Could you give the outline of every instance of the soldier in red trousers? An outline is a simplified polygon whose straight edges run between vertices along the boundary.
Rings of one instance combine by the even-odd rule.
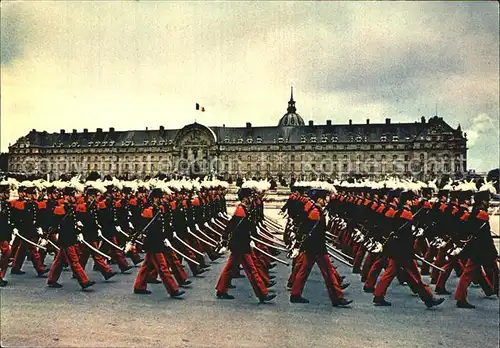
[[[179,289],[170,272],[164,254],[166,247],[164,243],[166,236],[165,223],[163,214],[164,210],[161,200],[163,193],[163,188],[154,188],[150,194],[153,202],[143,210],[142,215],[144,219],[144,225],[147,227],[145,231],[146,236],[143,247],[146,253],[144,260],[138,272],[134,285],[134,294],[151,294],[151,291],[147,290],[147,284],[148,276],[153,269],[159,274],[164,286],[172,298],[179,298],[186,292]]]
[[[253,227],[248,215],[248,210],[251,205],[251,200],[252,188],[248,187],[242,187],[238,193],[238,197],[241,202],[236,209],[234,214],[228,225],[224,235],[222,245],[229,248],[231,253],[216,285],[216,295],[218,299],[233,299],[235,298],[227,293],[231,283],[231,276],[235,268],[241,265],[246,274],[255,294],[261,303],[269,301],[275,298],[276,294],[269,294],[268,290],[259,274],[252,257],[251,242],[250,235]]]
[[[95,284],[95,281],[90,281],[87,275],[79,262],[77,232],[76,225],[77,221],[75,209],[76,197],[75,189],[67,186],[64,190],[64,202],[56,206],[53,213],[55,218],[54,225],[59,234],[58,243],[60,248],[54,260],[48,276],[48,286],[54,288],[59,288],[63,286],[57,282],[61,274],[65,261],[69,264],[75,278],[79,283],[83,290]]]
[[[345,299],[335,271],[327,253],[325,232],[327,227],[323,207],[327,204],[326,200],[329,190],[325,187],[319,187],[317,188],[311,188],[307,195],[313,200],[313,208],[309,210],[303,228],[304,232],[304,239],[300,248],[301,250],[297,258],[296,267],[298,268],[293,283],[290,295],[290,302],[295,303],[308,303],[309,301],[301,296],[306,282],[314,264],[318,264],[325,282],[332,305],[341,307],[349,305],[353,301]]]
[[[11,207],[9,201],[10,188],[9,184],[6,180],[5,182],[0,182],[0,254],[0,287],[4,287],[9,283],[3,279],[7,269],[11,253],[11,249],[10,242],[12,237],[13,227],[11,220]]]

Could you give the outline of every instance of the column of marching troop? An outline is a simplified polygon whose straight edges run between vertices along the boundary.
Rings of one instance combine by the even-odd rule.
[[[412,292],[420,297],[427,307],[437,306],[445,300],[434,297],[429,285],[422,280],[422,275],[431,275],[431,284],[435,284],[435,294],[450,295],[445,285],[453,269],[460,278],[455,294],[456,305],[460,308],[475,308],[467,300],[467,290],[472,281],[480,285],[486,296],[499,295],[499,281],[498,256],[489,225],[488,204],[491,193],[496,193],[493,184],[486,182],[478,189],[474,183],[461,182],[454,185],[449,184],[438,191],[433,182],[429,183],[389,180],[384,182],[336,183],[336,193],[332,194],[325,209],[330,219],[326,231],[326,243],[329,255],[353,268],[352,272],[361,276],[365,292],[374,294],[373,303],[378,306],[390,306],[391,302],[385,301],[386,293],[393,279],[397,277],[400,284],[408,285]],[[296,183],[289,198],[282,211],[288,213],[289,222],[285,235],[290,248],[297,248],[297,244],[307,243],[309,236],[304,237],[304,227],[309,220],[304,217],[314,212],[308,183]],[[293,282],[301,268],[295,266],[288,284],[292,289],[291,301],[307,302],[299,297],[301,288]],[[300,254],[294,251],[294,264],[303,262]],[[301,245],[301,251],[308,248]]]
[[[213,261],[221,257],[219,240],[225,230],[227,222],[225,198],[227,183],[216,180],[195,181],[185,180],[165,180],[153,179],[146,182],[109,180],[80,182],[77,177],[68,182],[39,180],[18,182],[12,178],[0,182],[0,286],[5,287],[9,282],[4,279],[9,265],[12,267],[10,273],[20,275],[26,273],[21,268],[28,257],[33,264],[38,277],[48,277],[47,286],[54,288],[62,287],[59,281],[63,268],[69,267],[83,290],[95,284],[84,270],[90,256],[94,261],[94,271],[99,271],[106,281],[116,275],[111,265],[116,264],[123,274],[133,268],[127,259],[140,267],[134,286],[134,294],[148,294],[147,283],[162,283],[172,297],[179,297],[184,293],[178,287],[187,287],[192,283],[182,265],[185,259],[194,277],[209,270],[208,259]],[[45,263],[47,254],[55,255],[50,268]],[[12,198],[11,191],[17,191],[16,198]],[[144,260],[139,254],[144,252]]]

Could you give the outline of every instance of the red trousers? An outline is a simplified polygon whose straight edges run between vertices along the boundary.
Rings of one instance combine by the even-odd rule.
[[[89,281],[88,277],[81,265],[80,266],[77,250],[75,245],[71,245],[69,246],[61,246],[54,260],[48,276],[48,282],[57,282],[60,276],[65,262],[67,262],[72,270],[73,274],[80,284],[83,284]]]
[[[36,248],[36,247],[23,241],[21,241],[14,258],[14,263],[13,261],[12,269],[21,270],[26,257],[29,252],[31,255],[31,260],[34,267],[38,273],[44,272],[45,268],[42,262],[40,254]]]
[[[360,246],[358,246],[356,251],[355,256],[353,263],[353,272],[361,272],[361,270],[362,262],[365,256],[366,252],[366,247],[362,244],[357,244]]]
[[[361,281],[364,282],[366,281],[371,268],[376,258],[375,254],[371,253],[369,253],[364,261],[361,272]]]
[[[164,286],[169,294],[171,294],[178,291],[178,288],[170,272],[165,258],[163,252],[147,252],[144,260],[138,272],[136,279],[134,283],[134,289],[141,290],[146,290],[147,286],[147,281],[148,275],[153,267],[158,274],[159,274]]]
[[[89,256],[92,256],[95,264],[99,270],[102,274],[112,272],[112,268],[107,264],[106,259],[102,256],[98,254],[91,254],[91,250],[85,245],[83,244],[79,246],[80,256],[80,263],[83,269],[85,269]],[[94,248],[99,249],[99,242],[95,241],[90,243]]]
[[[444,272],[440,272],[437,279],[436,285],[436,289],[444,289],[451,273],[454,268],[459,267],[463,268],[463,265],[461,263],[460,259],[459,259],[455,256],[449,256],[449,260],[444,262],[441,267],[446,271]]]
[[[231,281],[231,277],[234,267],[242,266],[251,285],[256,296],[260,298],[267,295],[268,291],[254,264],[251,253],[239,254],[231,253],[221,274],[216,287],[217,292],[226,293]]]
[[[397,276],[398,268],[403,269],[405,278],[412,288],[412,290],[418,294],[422,300],[426,301],[432,298],[432,293],[427,285],[423,283],[418,267],[415,261],[411,259],[398,261],[390,257],[389,260],[388,265],[375,288],[374,295],[376,297],[385,297],[386,292],[392,281]]]
[[[428,248],[424,256],[424,259],[429,262],[433,264],[434,258],[437,254],[437,248],[435,247],[428,247]],[[422,275],[428,275],[430,270],[430,266],[425,263],[422,263],[421,272]]]
[[[343,298],[343,293],[335,275],[336,271],[333,266],[329,258],[328,254],[309,254],[302,252],[298,257],[299,259],[296,265],[300,263],[291,292],[291,296],[301,296],[307,280],[313,266],[317,263],[320,269],[328,291],[329,297],[332,302]]]
[[[467,301],[467,290],[471,282],[477,279],[481,287],[486,294],[490,294],[494,291],[493,286],[488,278],[489,277],[482,276],[481,271],[481,266],[476,264],[470,258],[466,264],[463,271],[456,289],[455,300],[460,301]]]
[[[101,246],[101,250],[106,254],[110,256],[116,263],[119,266],[120,270],[124,271],[127,267],[129,267],[128,263],[123,252],[103,241],[102,245]],[[107,238],[111,241],[111,242],[117,245],[119,245],[119,243],[116,236],[115,236]]]
[[[170,271],[178,284],[182,284],[186,281],[188,277],[180,261],[175,252],[170,249],[164,252],[164,256]],[[151,280],[157,279],[158,275],[158,271],[154,267],[151,271],[148,276]]]
[[[0,261],[0,280],[4,277],[8,267],[10,255],[11,255],[11,248],[9,242],[10,241],[2,241],[4,242],[0,242],[0,250],[1,254]]]
[[[259,275],[267,288],[268,285],[270,280],[264,265],[262,263],[260,259],[256,254],[256,253],[252,251],[251,256],[256,268]]]

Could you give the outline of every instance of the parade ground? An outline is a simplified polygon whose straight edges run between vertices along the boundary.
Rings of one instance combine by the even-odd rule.
[[[290,304],[286,284],[290,268],[280,264],[271,272],[276,276],[277,285],[273,289],[278,297],[270,304],[259,304],[253,293],[249,283],[245,278],[232,280],[237,289],[230,290],[235,300],[216,300],[214,288],[225,259],[221,259],[212,264],[211,270],[202,276],[193,278],[193,283],[182,300],[170,299],[162,284],[149,284],[152,295],[133,295],[132,287],[138,268],[131,270],[129,274],[120,274],[105,282],[99,273],[92,271],[92,261],[87,266],[86,272],[97,284],[84,293],[68,271],[63,272],[60,281],[65,287],[58,289],[46,288],[46,279],[37,278],[31,264],[25,263],[25,275],[8,275],[9,286],[1,289],[1,347],[257,347],[467,347],[498,348],[499,302],[496,297],[486,298],[480,288],[472,286],[469,290],[469,301],[477,306],[475,310],[457,309],[451,294],[441,306],[429,310],[408,288],[393,281],[387,296],[393,307],[373,307],[371,294],[363,293],[359,275],[351,274],[349,269],[335,260],[334,264],[352,285],[345,291],[345,297],[354,301],[350,308],[335,308],[330,305],[319,269],[315,267],[306,285],[304,296],[310,300],[310,304]],[[446,288],[454,292],[458,279],[453,273]],[[498,216],[494,216],[492,224],[498,233]],[[274,209],[269,215],[277,216]]]

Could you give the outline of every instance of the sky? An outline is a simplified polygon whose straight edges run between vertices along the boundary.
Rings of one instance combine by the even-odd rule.
[[[330,120],[334,123],[365,123],[367,118],[373,123],[389,118],[394,122],[413,122],[437,114],[455,128],[460,124],[468,139],[468,167],[484,172],[499,166],[499,6],[497,2],[252,2],[40,1],[1,1],[1,151],[8,151],[8,146],[33,129],[53,132],[113,127],[117,130],[171,128],[178,128],[195,121],[210,126],[244,126],[247,121],[256,126],[276,125],[286,110],[291,84],[294,88],[297,111],[305,120],[320,124]],[[205,113],[195,112],[195,102],[205,107]]]

